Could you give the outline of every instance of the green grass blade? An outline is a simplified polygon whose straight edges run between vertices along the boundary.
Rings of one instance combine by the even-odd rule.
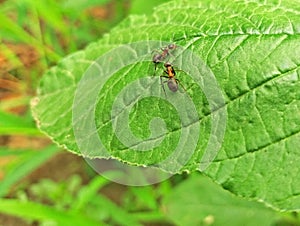
[[[88,225],[91,226],[97,226],[102,225],[101,223],[88,218],[81,214],[71,214],[67,212],[62,210],[58,210],[52,207],[32,202],[26,202],[17,200],[9,199],[0,199],[0,212],[7,214],[13,215],[25,219],[43,221],[51,221],[55,223],[59,226],[65,226],[69,225],[84,226]]]
[[[125,210],[118,206],[110,200],[102,195],[99,194],[98,196],[94,197],[95,198],[91,201],[97,208],[98,209],[102,209],[102,211],[108,213],[111,219],[112,219],[116,222],[121,225],[128,226],[140,226],[143,224],[139,223],[139,222],[137,218],[136,218]]]
[[[27,156],[22,157],[19,161],[11,170],[7,172],[5,176],[2,180],[0,184],[0,197],[2,197],[6,195],[9,191],[12,185],[14,184],[23,178],[42,164],[50,158],[56,153],[58,152],[58,148],[55,146],[50,146],[40,151],[32,152],[25,155]]]
[[[106,179],[102,177],[98,176],[97,175],[94,179],[89,182],[89,184],[81,188],[80,192],[79,192],[78,196],[74,201],[71,208],[71,211],[73,211],[77,212],[85,208],[85,207],[94,197],[98,195],[99,190],[104,186],[110,182]]]
[[[0,111],[0,135],[20,134],[25,135],[35,135],[39,136],[43,134],[38,130],[33,122],[33,121],[24,120],[24,118]]]

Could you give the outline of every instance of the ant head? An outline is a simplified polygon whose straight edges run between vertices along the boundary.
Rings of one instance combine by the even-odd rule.
[[[169,44],[168,47],[168,49],[175,49],[176,47],[176,45],[174,44]]]
[[[171,67],[172,66],[171,63],[167,62],[164,64],[164,67]]]

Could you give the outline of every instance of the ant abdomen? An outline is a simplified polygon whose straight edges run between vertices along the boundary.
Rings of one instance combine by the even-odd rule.
[[[177,92],[178,88],[178,84],[176,80],[174,79],[176,78],[172,78],[170,79],[169,79],[167,83],[169,90],[173,92]]]

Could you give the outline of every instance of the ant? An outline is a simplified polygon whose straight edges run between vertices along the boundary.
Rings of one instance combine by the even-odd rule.
[[[163,53],[158,53],[153,56],[152,61],[154,63],[155,71],[156,69],[158,64],[164,60],[169,54],[170,56],[170,51],[175,49],[177,46],[174,44],[170,44],[166,46],[167,47],[161,48],[162,52]]]
[[[170,91],[175,92],[178,90],[178,84],[180,84],[183,88],[186,92],[186,90],[183,86],[178,79],[175,78],[176,74],[174,69],[172,65],[168,62],[164,64],[164,67],[167,68],[163,71],[169,76],[163,75],[160,76],[161,82],[165,95],[166,95],[165,88],[163,83],[167,83],[167,85],[170,90]],[[168,80],[163,82],[162,80],[163,77],[168,79]]]

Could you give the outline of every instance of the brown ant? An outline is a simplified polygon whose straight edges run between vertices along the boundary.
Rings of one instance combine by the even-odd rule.
[[[160,53],[155,54],[152,59],[152,62],[154,63],[155,71],[156,69],[158,64],[164,60],[165,60],[168,55],[170,55],[170,51],[175,49],[176,47],[176,45],[174,44],[170,44],[165,47],[160,49],[163,51]]]
[[[178,90],[178,83],[179,85],[180,83],[184,90],[186,89],[182,85],[179,80],[175,78],[176,74],[174,69],[172,65],[168,62],[164,64],[164,67],[167,68],[163,71],[169,76],[163,75],[160,76],[161,82],[165,95],[166,95],[165,88],[163,83],[167,83],[167,85],[170,90],[170,91],[175,92]],[[162,78],[167,78],[168,80],[163,82],[162,80]]]

